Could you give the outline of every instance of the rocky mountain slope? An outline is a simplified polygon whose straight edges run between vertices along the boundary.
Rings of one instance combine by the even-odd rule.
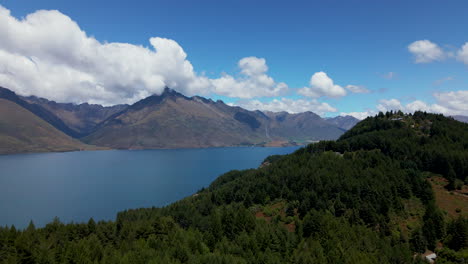
[[[326,117],[326,121],[327,121],[338,126],[340,128],[347,130],[349,130],[355,126],[360,120],[354,117],[350,116],[335,116],[337,117],[327,118]]]
[[[94,147],[86,145],[79,141],[70,137],[57,129],[47,122],[27,109],[11,101],[0,98],[0,154],[7,154],[27,152],[39,152],[62,151],[87,150],[95,149]]]
[[[31,104],[24,100],[14,92],[6,88],[0,87],[0,99],[4,99],[12,102],[26,109],[32,113],[45,121],[57,129],[68,135],[73,137],[77,137],[79,135],[71,129],[58,117],[53,113],[40,105],[36,104]]]
[[[303,144],[315,141],[336,139],[352,126],[356,120],[351,117],[341,117],[333,119],[324,119],[312,112],[293,114],[282,112],[275,113],[271,112],[251,111],[238,107],[228,105],[221,101],[215,101],[198,96],[188,97],[168,88],[160,95],[154,95],[139,101],[132,105],[120,105],[105,107],[100,105],[84,104],[59,103],[34,96],[22,97],[7,89],[0,87],[0,98],[13,103],[19,107],[24,109],[68,136],[93,145],[121,149],[182,148],[217,147],[230,146],[281,146],[295,144]],[[30,122],[31,118],[21,114],[19,122]],[[0,113],[7,116],[7,111],[5,107]],[[23,131],[17,127],[19,134]],[[26,151],[20,148],[18,152]]]
[[[63,121],[65,125],[69,127],[72,132],[70,136],[80,137],[85,136],[91,133],[97,125],[111,116],[127,108],[129,105],[118,105],[107,107],[95,104],[84,103],[79,105],[70,103],[59,103],[34,96],[27,97],[20,97],[24,100],[31,104],[40,106],[49,111]]]
[[[277,113],[265,113],[258,111],[249,111],[241,108],[227,105],[221,101],[214,101],[197,96],[189,98],[171,89],[166,89],[163,94],[151,96],[138,102],[100,124],[98,128],[83,140],[88,143],[115,148],[135,149],[150,148],[210,147],[249,145],[262,145],[272,141],[283,141],[300,143],[325,139],[334,139],[340,136],[345,131],[327,122],[314,113],[308,112],[299,114]]]

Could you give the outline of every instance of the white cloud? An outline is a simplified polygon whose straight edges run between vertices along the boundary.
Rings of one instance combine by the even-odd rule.
[[[369,116],[373,116],[376,115],[377,112],[372,110],[367,110],[369,111],[357,112],[342,112],[341,111],[340,116],[352,116],[360,120],[362,120]]]
[[[468,90],[461,90],[459,91],[455,91],[440,93],[436,93],[433,95],[436,99],[438,104],[445,108],[452,115],[460,114],[461,115],[468,115]]]
[[[459,51],[458,51],[456,56],[458,60],[459,60],[468,65],[468,42],[466,42]]]
[[[406,111],[409,112],[422,111],[426,111],[430,108],[429,107],[426,103],[419,100],[417,100],[407,104],[405,108]]]
[[[291,113],[299,113],[309,111],[313,112],[319,115],[323,115],[328,112],[336,112],[337,109],[324,102],[319,102],[318,100],[314,99],[309,100],[299,99],[296,100],[287,98],[283,98],[279,99],[274,99],[268,102],[262,102],[258,100],[242,100],[230,105],[236,105],[249,110],[258,110],[265,111],[278,112],[285,111]]]
[[[313,74],[310,80],[310,87],[305,87],[298,90],[298,93],[304,96],[317,98],[320,97],[324,97],[324,96],[333,98],[345,96],[346,94],[346,90],[340,86],[335,84],[331,78],[324,72],[318,72]]]
[[[239,79],[226,74],[217,79],[210,79],[202,75],[197,75],[181,46],[173,40],[158,37],[150,38],[150,48],[124,43],[103,43],[88,35],[71,19],[58,11],[40,10],[28,15],[23,19],[19,20],[10,15],[10,11],[0,5],[0,85],[13,90],[23,95],[35,95],[62,102],[85,102],[106,104],[131,103],[150,95],[161,93],[165,85],[187,95],[206,95],[213,92],[223,95],[244,98],[251,98],[259,96],[276,96],[289,89],[285,83],[275,83],[273,79],[265,74],[268,68],[264,59],[252,57],[241,59],[239,65],[242,75]]]
[[[376,108],[380,111],[384,112],[389,111],[394,111],[403,110],[403,107],[399,100],[395,99],[385,100],[387,99],[383,99],[379,101],[379,103]]]
[[[423,111],[436,113],[440,113],[446,115],[468,115],[468,90],[463,90],[459,91],[455,91],[439,93],[434,93],[433,95],[437,103],[431,104],[418,100],[414,101],[404,105],[397,99],[384,100],[380,100],[380,104],[376,105],[378,110],[384,112],[392,110],[394,111],[399,110],[410,113],[417,111]]]
[[[437,104],[428,104],[420,100],[416,100],[405,105],[403,105],[400,101],[396,99],[391,99],[387,100],[383,98],[377,106],[377,110],[382,112],[393,111],[400,111],[408,113],[412,113],[416,111],[422,111],[438,113],[444,113],[444,114],[448,113],[447,109]]]
[[[246,98],[261,97],[266,96],[271,97],[280,95],[284,93],[288,90],[288,86],[284,83],[277,83],[269,76],[266,73],[268,69],[265,59],[254,57],[247,57],[240,60],[238,64],[241,72],[244,76],[237,79],[230,75],[225,74],[220,78],[211,80],[213,87],[213,92],[230,97]]]
[[[468,91],[464,90],[459,91],[455,91],[439,93],[434,93],[433,95],[437,103],[431,104],[418,100],[413,101],[404,105],[398,99],[382,99],[376,107],[377,110],[369,110],[361,112],[343,112],[339,114],[342,116],[350,115],[361,120],[369,116],[377,115],[378,111],[384,112],[400,110],[407,113],[413,113],[416,111],[423,111],[443,114],[447,116],[456,115],[468,115]]]
[[[415,59],[415,63],[428,63],[434,61],[439,61],[445,58],[445,54],[443,50],[436,44],[428,40],[420,40],[412,43],[408,46],[408,50],[413,54]]]
[[[261,58],[253,57],[248,57],[241,59],[238,64],[239,68],[243,69],[242,70],[242,73],[248,76],[258,76],[263,74],[268,71],[268,67],[267,67],[265,59]]]
[[[439,61],[448,58],[454,58],[468,65],[468,41],[457,51],[446,50],[446,51],[442,50],[437,44],[432,42],[428,40],[420,40],[412,43],[408,46],[408,50],[415,56],[415,63],[427,63],[435,61]]]
[[[348,86],[344,87],[353,93],[370,93],[370,91],[366,88],[364,86],[356,85],[346,85]]]
[[[407,104],[404,108],[403,111],[408,113],[412,113],[416,111],[423,111],[435,113],[440,113],[446,115],[452,115],[459,114],[460,112],[456,110],[448,108],[439,104],[428,104],[424,102],[417,100]]]

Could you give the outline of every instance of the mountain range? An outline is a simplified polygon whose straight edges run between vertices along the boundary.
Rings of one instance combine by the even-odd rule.
[[[59,151],[87,150],[98,149],[95,147],[89,146],[65,134],[37,115],[34,114],[27,109],[11,101],[0,98],[0,154],[9,154],[23,152],[36,152]]]
[[[167,89],[160,95],[151,96],[136,103],[101,123],[94,132],[84,138],[83,141],[92,144],[116,148],[127,148],[131,149],[152,148],[210,147],[249,145],[262,145],[274,142],[282,144],[289,143],[301,143],[326,139],[334,139],[340,136],[345,130],[335,125],[330,123],[311,112],[296,114],[289,114],[285,112],[276,113],[256,111],[249,111],[239,107],[230,106],[221,101],[215,101],[196,96],[192,97],[187,97],[173,90]]]
[[[22,97],[5,88],[0,88],[1,109],[0,132],[1,145],[0,153],[74,150],[83,149],[92,149],[100,147],[119,149],[186,148],[237,146],[279,146],[301,144],[315,141],[336,139],[346,131],[355,125],[359,120],[351,116],[330,118],[325,119],[312,112],[299,113],[250,111],[236,106],[230,106],[219,100],[215,101],[198,96],[187,97],[167,87],[161,95],[152,95],[131,105],[118,105],[106,107],[99,105],[83,103],[84,104],[59,103],[34,96]],[[17,115],[12,119],[7,117],[13,113],[23,113]],[[20,141],[22,147],[15,150]],[[50,144],[39,143],[39,139]]]

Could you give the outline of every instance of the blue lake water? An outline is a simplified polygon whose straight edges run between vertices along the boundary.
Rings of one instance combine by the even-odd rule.
[[[60,153],[27,154],[0,156],[0,226],[11,225],[21,228],[25,228],[31,219],[38,226],[43,226],[57,216],[63,222],[83,222],[92,217],[96,220],[114,220],[117,212],[127,209],[143,207],[163,206],[187,196],[208,185],[221,174],[234,169],[256,168],[267,156],[275,154],[289,154],[299,147],[270,148],[240,147],[233,148],[182,149],[172,150],[141,150],[135,151],[123,150],[74,152]]]

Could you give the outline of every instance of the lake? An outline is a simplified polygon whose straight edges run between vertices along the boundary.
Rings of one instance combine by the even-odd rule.
[[[0,226],[11,225],[21,228],[25,228],[31,219],[38,226],[43,226],[57,216],[63,222],[79,222],[88,221],[91,216],[96,220],[114,220],[117,212],[127,209],[145,207],[159,207],[164,206],[194,193],[203,187],[206,187],[221,174],[234,169],[256,168],[267,156],[275,154],[289,154],[299,147],[268,148],[254,147],[236,147],[231,148],[182,149],[170,150],[121,150],[26,154],[0,156]]]

